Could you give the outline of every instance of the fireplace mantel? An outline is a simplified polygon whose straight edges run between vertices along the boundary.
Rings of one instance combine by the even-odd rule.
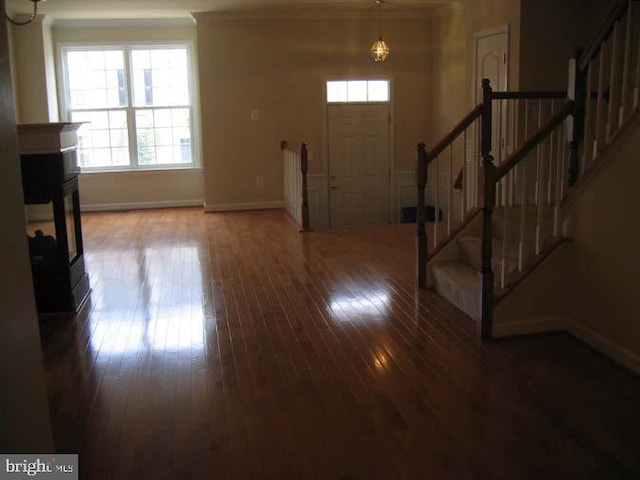
[[[83,123],[81,122],[58,122],[56,123],[44,123],[22,124],[17,124],[19,152],[21,154],[35,154],[58,153],[77,148],[77,131]]]

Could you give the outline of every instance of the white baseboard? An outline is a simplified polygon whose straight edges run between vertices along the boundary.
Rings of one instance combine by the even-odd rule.
[[[640,374],[640,357],[634,353],[615,343],[598,333],[583,325],[576,322],[569,322],[567,330],[571,334],[627,368],[636,374]]]
[[[566,330],[569,323],[569,319],[564,317],[549,317],[539,319],[514,322],[509,322],[494,324],[493,331],[493,335],[495,338],[536,334]]]
[[[211,204],[205,204],[204,209],[205,212],[222,212],[231,211],[254,210],[273,209],[284,208],[284,204],[282,200],[277,201],[256,202],[244,203]]]
[[[549,317],[540,319],[515,322],[507,322],[494,325],[493,332],[494,338],[528,335],[552,332],[565,331],[637,374],[640,374],[640,356],[613,342],[609,339],[587,327],[566,317]]]
[[[138,202],[115,203],[99,204],[81,204],[81,211],[87,212],[102,211],[120,211],[125,210],[148,209],[168,208],[187,207],[202,207],[204,203],[202,199],[194,199],[192,200],[160,201]]]

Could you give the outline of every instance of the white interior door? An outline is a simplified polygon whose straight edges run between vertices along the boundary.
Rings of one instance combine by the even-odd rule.
[[[482,79],[489,79],[493,91],[506,91],[508,86],[508,30],[506,26],[495,31],[476,33],[475,38],[474,105],[482,102]],[[506,132],[508,115],[510,115],[504,103],[494,102],[492,106],[492,152],[497,164],[504,160],[511,149],[506,140]],[[475,155],[467,157],[467,163],[465,173],[470,172],[470,176],[465,174],[467,191],[475,193],[468,198],[477,198],[478,186],[482,172],[479,153]],[[479,152],[479,145],[474,147],[475,152]],[[479,134],[475,138],[479,140]]]
[[[389,106],[385,104],[351,104],[347,105],[328,105],[330,215],[332,228],[363,224],[385,224],[389,222]]]

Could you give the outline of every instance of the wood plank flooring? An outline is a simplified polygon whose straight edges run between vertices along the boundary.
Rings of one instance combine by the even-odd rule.
[[[475,478],[536,479],[640,478],[640,379],[567,335],[559,334],[483,344],[477,340],[475,322],[439,296],[414,290],[414,229],[407,225],[300,234],[286,215],[279,211],[203,214],[199,208],[83,214],[86,260],[92,291],[88,305],[76,319],[41,321],[43,346],[53,428],[58,451],[80,453],[81,479],[402,479]]]

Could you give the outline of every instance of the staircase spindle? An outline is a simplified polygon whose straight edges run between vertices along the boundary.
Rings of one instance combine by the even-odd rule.
[[[483,225],[481,245],[481,264],[482,286],[481,300],[482,304],[481,321],[481,336],[483,340],[489,340],[493,337],[492,319],[494,295],[494,276],[492,268],[492,213],[495,205],[497,172],[491,155],[492,147],[492,100],[491,96],[492,90],[488,79],[482,79],[483,107],[481,121],[481,137],[480,150],[482,157],[484,176],[483,201]]]
[[[551,205],[552,204],[554,172],[554,153],[555,149],[554,140],[557,135],[555,130],[550,133],[549,139],[549,146],[548,167],[546,205]],[[551,105],[551,115],[555,114],[555,110],[556,104],[555,100],[552,100]]]
[[[624,51],[622,73],[622,85],[620,106],[618,124],[620,127],[624,122],[626,113],[625,109],[628,98],[629,80],[631,49],[631,33],[632,27],[631,0],[629,0],[627,8],[626,17]]]
[[[462,191],[461,214],[460,219],[464,220],[465,215],[466,211],[471,205],[468,205],[469,201],[467,185],[469,180],[467,168],[467,155],[468,151],[467,144],[467,128],[463,133],[463,148],[462,171],[462,181],[461,185]]]
[[[536,176],[534,184],[535,191],[534,192],[534,200],[536,207],[540,199],[539,195],[540,191],[539,185],[543,180],[541,174],[541,156],[542,152],[540,143],[538,143],[536,147]],[[537,121],[537,125],[536,129],[539,129],[542,123],[542,108],[541,100],[538,100]]]
[[[604,81],[605,57],[606,41],[604,41],[600,49],[599,56],[598,81],[596,111],[596,122],[593,146],[593,160],[597,157],[599,149],[599,144],[602,137],[602,132],[603,114],[602,114],[604,95]]]
[[[418,287],[421,289],[426,289],[427,285],[426,268],[428,251],[426,229],[426,217],[425,190],[428,179],[427,166],[427,155],[424,142],[417,145],[417,166],[416,173],[417,195],[417,209],[416,216],[417,238],[417,267]]]
[[[611,39],[611,51],[609,79],[609,94],[607,116],[607,121],[605,135],[605,144],[608,143],[615,130],[614,122],[617,117],[615,103],[616,105],[618,92],[617,90],[618,50],[620,41],[619,40],[620,21],[618,19],[615,23]]]
[[[507,203],[503,208],[503,221],[502,244],[502,249],[501,272],[501,287],[503,290],[506,286],[506,268],[507,250],[508,230],[507,226],[509,221],[509,206]]]
[[[560,207],[562,191],[562,173],[564,169],[563,161],[564,131],[564,124],[557,135],[556,156],[555,189],[554,221],[553,226],[553,235],[557,237],[559,234]]]
[[[302,183],[301,187],[302,193],[301,213],[302,225],[302,231],[310,231],[310,219],[308,197],[308,183],[307,179],[308,169],[308,151],[306,143],[302,143],[301,148],[300,162]]]
[[[450,152],[449,159],[449,169],[448,173],[449,181],[447,182],[448,190],[447,220],[447,235],[450,235],[452,227],[452,221],[453,199],[453,149],[454,143],[452,143],[449,148]]]
[[[435,171],[434,192],[435,197],[434,200],[434,211],[433,234],[433,246],[434,248],[438,246],[439,215],[438,214],[440,207],[439,196],[440,198],[439,185],[439,169],[440,157],[436,157],[433,161]]]
[[[634,85],[633,96],[632,109],[634,110],[638,107],[640,88],[640,29],[638,29],[637,39],[635,43],[637,52],[636,59],[634,75]]]
[[[586,171],[587,166],[587,162],[591,162],[593,158],[593,147],[594,143],[593,132],[594,121],[593,116],[593,101],[592,97],[593,87],[593,61],[588,63],[587,72],[587,76],[585,98],[585,121],[584,134],[583,151],[581,159],[581,164],[580,171],[582,172]]]

